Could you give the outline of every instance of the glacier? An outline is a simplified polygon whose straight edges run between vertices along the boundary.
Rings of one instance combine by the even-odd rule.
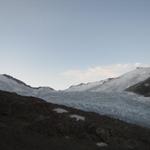
[[[54,92],[50,95],[48,95],[42,98],[49,102],[57,104],[60,104],[75,108],[90,112],[94,112],[103,115],[109,116],[126,122],[131,123],[150,128],[150,98],[146,98],[135,94],[124,92],[118,93],[92,92]]]

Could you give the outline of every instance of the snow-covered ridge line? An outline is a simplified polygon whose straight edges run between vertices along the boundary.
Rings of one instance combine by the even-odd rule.
[[[77,85],[73,85],[71,86],[67,89],[65,91],[69,92],[72,91],[70,92],[77,91],[87,91],[92,89],[93,88],[99,87],[100,86],[114,79],[115,78],[110,78],[103,80],[94,82],[82,83]]]
[[[38,87],[33,87],[20,80],[15,78],[12,76],[5,74],[4,74],[0,75],[0,76],[4,76],[9,79],[12,80],[16,81],[18,84],[21,84],[30,88],[35,89],[46,88],[50,88],[48,89],[55,90],[53,88],[49,87],[42,86]]]
[[[105,92],[120,92],[125,90],[131,86],[132,86],[140,82],[145,80],[150,77],[150,67],[145,68],[139,67],[138,68],[134,70],[116,78],[112,78],[104,80],[97,82],[96,82],[85,84],[75,86],[71,86],[70,88],[66,90],[67,92],[84,91],[88,91]]]
[[[3,75],[0,75],[0,90],[4,91],[13,92],[14,92],[21,95],[26,96],[33,96],[42,98],[43,96],[43,95],[47,94],[51,94],[50,93],[55,91],[55,90],[49,87],[36,87],[38,88],[32,87],[21,81],[11,76],[5,74],[1,74]]]
[[[13,80],[17,82],[19,84],[23,84],[21,85],[27,86],[31,88],[33,88],[29,85],[28,85],[22,81],[11,76],[6,74],[3,74],[1,75],[11,80]]]

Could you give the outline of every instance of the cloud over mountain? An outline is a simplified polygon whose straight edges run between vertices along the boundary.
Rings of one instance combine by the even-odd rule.
[[[118,64],[106,65],[100,66],[90,67],[84,70],[78,69],[76,69],[68,70],[62,73],[62,75],[65,79],[70,80],[74,83],[71,84],[77,84],[83,82],[90,82],[102,80],[108,78],[116,77],[129,71],[133,70],[137,67],[147,67],[150,65],[139,63],[129,63],[127,64]]]

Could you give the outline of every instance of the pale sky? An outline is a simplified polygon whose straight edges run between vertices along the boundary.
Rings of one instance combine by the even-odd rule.
[[[58,89],[64,89],[73,84],[77,84],[81,82],[90,82],[116,76],[136,68],[136,66],[148,66],[150,63],[150,0],[0,0],[0,63],[1,73],[9,74],[24,81],[32,86],[49,86]]]

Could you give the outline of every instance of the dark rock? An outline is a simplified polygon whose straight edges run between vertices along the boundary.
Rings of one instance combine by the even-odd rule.
[[[146,97],[150,97],[150,78],[148,78],[148,79],[137,84],[132,86],[125,90],[128,91],[132,92],[145,96]]]
[[[0,150],[97,150],[101,149],[114,150],[131,150],[129,149],[138,150],[150,150],[150,129],[145,128],[130,124],[114,119],[96,114],[97,113],[86,112],[71,108],[60,105],[51,104],[37,98],[20,96],[14,93],[4,92],[0,91]],[[75,114],[86,117],[85,121],[77,121],[69,117],[71,114]],[[64,109],[68,111],[68,113],[59,114],[53,110],[56,108],[60,108]],[[107,146],[103,147],[98,147],[95,143],[107,143]]]

